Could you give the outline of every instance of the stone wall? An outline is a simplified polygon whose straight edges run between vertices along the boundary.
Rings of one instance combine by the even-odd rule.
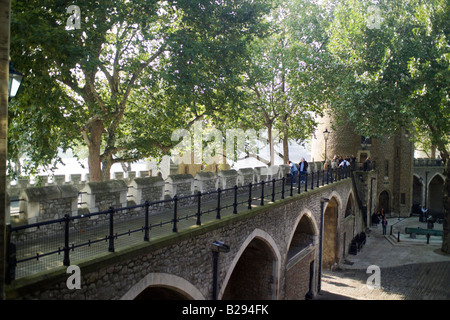
[[[363,143],[361,135],[356,134],[350,125],[338,126],[332,115],[327,114],[322,118],[318,119],[319,124],[312,140],[312,148],[311,157],[316,160],[324,160],[325,144],[323,132],[326,129],[331,132],[326,144],[327,152],[327,159],[331,159],[335,155],[346,157],[354,155],[357,162],[363,162],[366,157],[370,157],[371,161],[376,164],[376,188],[377,194],[373,194],[373,202],[376,210],[380,210],[379,200],[381,194],[387,193],[389,199],[383,205],[386,212],[393,216],[397,216],[406,217],[410,215],[413,200],[412,193],[413,164],[414,152],[414,144],[408,131],[403,129],[398,131],[390,137],[386,136],[378,139],[372,138],[367,144]]]
[[[27,224],[63,218],[66,213],[72,216],[89,214],[108,211],[110,207],[121,208],[136,205],[143,205],[147,201],[151,203],[171,199],[176,195],[180,198],[195,195],[199,190],[202,194],[213,193],[219,188],[226,189],[236,186],[245,186],[251,183],[259,182],[262,178],[269,179],[279,179],[286,175],[288,171],[282,166],[276,166],[272,168],[247,168],[236,170],[223,170],[218,173],[210,172],[203,172],[197,173],[194,178],[191,174],[171,174],[164,180],[159,176],[147,176],[140,173],[140,178],[132,174],[126,179],[122,174],[116,174],[114,180],[102,182],[91,182],[87,179],[82,181],[80,175],[70,175],[69,181],[65,182],[65,176],[56,176],[50,180],[41,177],[38,184],[30,184],[29,179],[22,179],[7,189],[10,199],[20,199],[18,207],[12,211],[14,216],[9,220],[12,226]],[[180,199],[179,205],[192,205],[196,203],[196,197]],[[152,205],[152,213],[156,213],[160,209],[172,205],[168,202]],[[226,196],[230,195],[235,191],[231,190],[221,195]],[[208,195],[202,196],[202,201],[208,201]],[[210,197],[216,197],[214,193]]]
[[[240,260],[247,255],[249,248],[265,251],[262,260],[254,261],[256,267],[257,263],[264,264],[259,268],[265,279],[242,278],[242,285],[260,288],[264,288],[263,297],[277,299],[303,298],[309,286],[309,266],[312,261],[318,261],[318,240],[314,243],[309,252],[292,268],[290,278],[300,281],[296,290],[292,288],[293,283],[287,282],[287,253],[299,220],[306,212],[310,215],[316,236],[320,229],[320,198],[325,197],[335,200],[338,211],[337,224],[341,224],[344,218],[344,209],[352,187],[351,180],[347,179],[331,185],[323,187],[261,207],[224,218],[207,225],[187,230],[150,242],[119,250],[112,254],[104,254],[95,259],[78,263],[81,273],[81,290],[68,290],[66,283],[68,276],[65,267],[58,268],[42,277],[36,276],[31,279],[17,280],[13,287],[7,289],[7,299],[133,299],[149,286],[172,287],[190,297],[211,299],[213,271],[211,244],[218,239],[230,245],[230,252],[220,254],[218,268],[218,291],[220,300],[232,280],[234,271]],[[313,290],[317,291],[318,262],[314,268]],[[256,260],[261,255],[255,254]]]

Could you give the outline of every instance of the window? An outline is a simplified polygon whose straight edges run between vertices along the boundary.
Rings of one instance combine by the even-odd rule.
[[[371,137],[369,137],[361,136],[361,144],[364,145],[371,145]]]

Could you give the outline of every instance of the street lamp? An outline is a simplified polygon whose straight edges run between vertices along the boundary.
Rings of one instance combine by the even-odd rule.
[[[328,161],[327,160],[327,143],[329,136],[330,133],[327,128],[326,128],[324,132],[323,131],[325,143],[325,151],[324,162]]]
[[[10,60],[9,65],[9,75],[8,96],[8,100],[15,97],[23,79],[23,74],[22,74],[14,69],[13,66],[12,62]]]

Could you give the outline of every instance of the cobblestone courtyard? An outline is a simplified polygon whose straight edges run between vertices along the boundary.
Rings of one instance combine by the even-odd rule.
[[[439,252],[439,240],[427,244],[425,239],[408,239],[406,235],[402,235],[400,243],[395,241],[392,236],[382,236],[380,226],[371,228],[365,247],[356,255],[349,255],[341,265],[333,270],[324,270],[322,278],[322,295],[316,299],[346,299],[369,300],[450,300],[450,255],[446,255]],[[371,274],[366,272],[368,266],[375,265],[380,267],[380,289],[369,288],[366,283]],[[426,228],[413,216],[400,222],[395,219],[389,219],[390,224],[396,223],[396,230],[402,230],[406,226],[410,226]],[[442,225],[435,225],[435,229],[442,228]]]

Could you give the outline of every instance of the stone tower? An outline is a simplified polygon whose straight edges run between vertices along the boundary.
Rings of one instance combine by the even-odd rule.
[[[406,130],[400,130],[395,136],[382,139],[366,138],[356,134],[350,125],[337,126],[332,115],[328,114],[318,120],[319,125],[312,139],[311,157],[316,161],[323,161],[325,153],[325,141],[323,133],[327,128],[330,132],[326,145],[326,159],[332,159],[334,155],[356,158],[356,165],[355,182],[360,201],[367,211],[367,216],[383,208],[391,216],[408,217],[411,213],[413,197],[412,193],[414,146]],[[369,157],[374,168],[372,171],[364,172],[363,163]]]

